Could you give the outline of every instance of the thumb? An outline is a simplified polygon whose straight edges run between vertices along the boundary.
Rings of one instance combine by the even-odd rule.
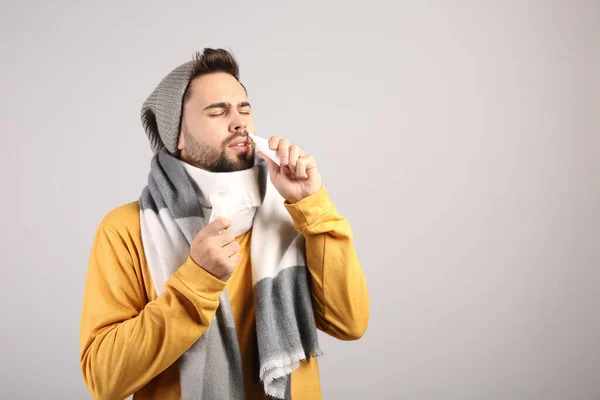
[[[280,173],[280,168],[276,163],[263,153],[261,152],[257,152],[257,155],[264,160],[267,164],[270,176],[274,178],[276,176]]]
[[[231,225],[231,221],[224,217],[217,217],[214,221],[207,225],[206,226],[206,227],[209,231],[212,234],[220,234],[222,230],[223,231],[228,229]]]

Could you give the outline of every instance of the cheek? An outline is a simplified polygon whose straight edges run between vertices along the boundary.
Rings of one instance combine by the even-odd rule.
[[[190,133],[192,133],[196,141],[203,144],[213,148],[221,147],[222,140],[224,139],[222,131],[224,130],[218,120],[213,120],[208,118],[206,119],[198,119],[194,122],[194,126],[190,129]]]
[[[248,121],[247,126],[247,130],[252,133],[255,133],[256,131],[254,122],[253,118],[250,118]]]

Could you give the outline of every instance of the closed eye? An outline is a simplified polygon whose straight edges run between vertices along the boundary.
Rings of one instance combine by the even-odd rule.
[[[246,102],[242,102],[238,104],[238,112],[243,115],[250,115],[251,113],[251,107],[250,103]]]

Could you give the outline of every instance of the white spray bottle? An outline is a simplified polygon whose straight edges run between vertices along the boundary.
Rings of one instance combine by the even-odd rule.
[[[263,138],[251,133],[248,133],[249,136],[255,144],[256,148],[256,152],[261,152],[273,161],[279,166],[281,165],[280,157],[276,151],[269,148],[269,144],[268,139]]]

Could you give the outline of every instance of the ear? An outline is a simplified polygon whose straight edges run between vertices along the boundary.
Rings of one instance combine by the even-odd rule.
[[[179,151],[183,150],[185,146],[185,136],[184,132],[186,129],[185,123],[182,115],[182,119],[180,123],[180,130],[178,136],[178,140],[177,147]]]
[[[181,151],[185,146],[185,136],[182,131],[179,132],[177,148]]]

